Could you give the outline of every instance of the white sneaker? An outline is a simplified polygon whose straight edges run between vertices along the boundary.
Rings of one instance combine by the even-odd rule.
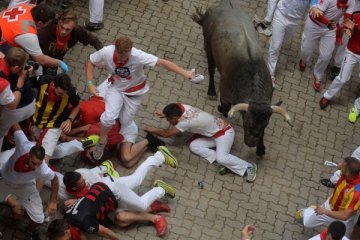
[[[194,78],[191,80],[190,81],[196,84],[198,84],[202,81],[204,80],[204,76],[200,74],[195,74],[195,69],[190,70],[194,73]]]

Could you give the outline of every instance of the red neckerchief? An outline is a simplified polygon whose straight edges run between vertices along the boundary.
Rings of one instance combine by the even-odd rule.
[[[327,228],[323,229],[320,233],[320,239],[322,240],[326,240],[327,232]]]
[[[128,62],[129,58],[124,61],[120,61],[119,62],[118,57],[116,53],[116,50],[114,50],[113,57],[113,61],[115,65],[116,68],[122,67]]]
[[[48,101],[55,102],[59,100],[59,98],[55,93],[54,89],[55,89],[54,83],[52,81],[49,85],[48,92]]]
[[[33,171],[34,170],[30,168],[26,161],[29,157],[29,153],[27,153],[25,154],[16,160],[14,167],[14,170],[17,172],[25,173]]]
[[[68,47],[67,46],[67,45],[69,41],[71,34],[71,33],[64,37],[61,37],[60,34],[60,29],[59,25],[57,25],[56,30],[56,50],[57,52],[61,52]]]
[[[10,70],[9,67],[6,62],[4,58],[0,58],[0,72],[2,72],[2,75],[5,75],[0,77],[3,77],[1,78],[7,79],[10,74]]]
[[[78,228],[71,226],[69,226],[69,228],[71,236],[71,240],[81,240],[81,236],[80,231]]]
[[[70,188],[66,188],[66,191],[70,194],[77,198],[80,198],[85,196],[89,189],[88,189],[86,185],[84,187],[80,189],[74,190]]]
[[[185,107],[180,103],[177,104],[181,110],[182,113],[181,116],[185,113]]]

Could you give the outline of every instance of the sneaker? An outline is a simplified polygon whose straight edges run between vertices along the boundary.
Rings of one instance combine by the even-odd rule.
[[[79,141],[82,143],[84,149],[91,147],[92,147],[98,144],[100,137],[97,135],[91,135]]]
[[[177,159],[173,156],[168,148],[164,146],[159,146],[157,150],[161,152],[165,159],[165,163],[173,168],[177,168],[178,167],[178,163]]]
[[[159,146],[165,146],[165,143],[161,140],[153,135],[154,134],[148,133],[147,132],[146,138],[148,141],[149,142],[148,145],[149,150],[154,153],[157,152]]]
[[[304,72],[306,68],[307,65],[304,63],[302,59],[300,59],[299,64],[299,68],[301,72]]]
[[[313,87],[315,91],[319,92],[321,88],[321,81],[317,80],[314,76],[313,85]]]
[[[103,22],[97,23],[93,23],[89,21],[86,21],[84,24],[84,26],[87,30],[92,31],[96,31],[102,29],[104,26]]]
[[[95,148],[93,152],[92,151],[91,155],[93,158],[93,159],[97,161],[101,159],[103,154],[104,150],[106,144],[103,144],[99,142],[95,145]]]
[[[264,34],[265,36],[270,37],[272,34],[272,30],[271,23],[266,22],[264,21],[265,22],[261,22],[257,25],[256,29],[260,34]]]
[[[171,198],[174,198],[176,194],[175,189],[170,185],[161,180],[155,180],[153,184],[155,187],[159,187],[163,188],[165,192],[165,196],[167,196]]]
[[[295,212],[294,217],[296,221],[301,222],[303,219],[303,215],[305,208],[303,208]],[[314,205],[308,207],[311,208],[316,209],[316,206]]]
[[[321,110],[325,110],[330,104],[330,100],[326,99],[325,97],[322,97],[319,104],[320,104],[320,108]]]
[[[167,226],[167,222],[165,217],[161,215],[157,215],[158,217],[155,221],[154,223],[156,230],[158,236],[162,238],[163,237],[166,235],[168,227]]]
[[[227,172],[227,168],[221,165],[218,171],[220,175],[225,175]]]
[[[119,173],[115,170],[111,161],[109,160],[107,160],[101,163],[101,165],[105,166],[107,169],[107,174],[112,177],[114,178],[118,178],[120,177]]]
[[[329,188],[335,188],[335,186],[331,181],[330,179],[321,179],[320,182],[321,184]]]
[[[162,212],[170,212],[171,210],[168,204],[165,203],[157,200],[155,201],[150,205],[151,211],[151,212],[155,213]]]
[[[348,119],[350,123],[354,124],[357,120],[360,114],[359,113],[355,107],[356,106],[352,107],[352,108],[348,116]]]
[[[331,69],[330,75],[328,76],[330,76],[330,80],[334,80],[339,74],[340,72],[340,68],[335,66],[334,65]]]
[[[63,0],[61,6],[63,9],[69,8],[72,4],[73,6],[73,1],[71,0]]]
[[[250,183],[254,182],[256,178],[257,169],[257,165],[254,163],[248,163],[251,165],[246,171],[247,176],[246,177],[246,181]]]

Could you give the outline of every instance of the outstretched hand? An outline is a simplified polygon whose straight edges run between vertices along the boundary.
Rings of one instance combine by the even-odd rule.
[[[241,240],[246,240],[250,239],[250,235],[254,232],[255,228],[256,227],[252,224],[248,224],[250,225],[246,225],[242,231],[241,234]]]
[[[155,115],[161,118],[165,118],[165,116],[163,112],[162,111],[158,111],[158,110],[154,112],[154,116]]]

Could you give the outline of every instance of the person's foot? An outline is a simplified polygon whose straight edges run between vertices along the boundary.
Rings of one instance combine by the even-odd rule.
[[[148,133],[147,132],[146,139],[147,139],[149,143],[148,144],[148,148],[151,152],[155,153],[158,149],[159,146],[165,146],[165,143],[161,140],[153,135],[154,134]]]
[[[355,106],[354,106],[349,113],[348,118],[349,122],[353,124],[356,122],[359,116],[360,115]]]
[[[339,74],[340,72],[340,68],[335,66],[334,65],[331,69],[330,75],[328,76],[330,76],[330,80],[334,80]]]
[[[155,213],[162,212],[170,212],[171,210],[168,204],[165,203],[157,200],[155,201],[150,205],[151,211],[151,212]]]
[[[254,182],[256,178],[257,169],[257,165],[254,163],[249,163],[251,166],[250,165],[246,171],[246,181],[250,183]]]
[[[101,163],[101,165],[105,166],[107,169],[107,174],[112,177],[114,178],[118,178],[120,177],[119,173],[115,170],[111,161],[109,160],[107,160]]]
[[[221,165],[218,171],[220,175],[225,175],[228,171],[226,167]]]
[[[106,143],[102,143],[98,142],[95,147],[94,151],[91,153],[91,157],[92,156],[94,160],[99,161],[102,157]]]
[[[99,140],[99,136],[97,135],[91,135],[79,141],[82,143],[84,149],[91,147],[92,147],[98,144]]]
[[[159,187],[163,188],[165,192],[165,196],[167,196],[171,198],[174,198],[176,194],[176,192],[174,188],[170,185],[161,180],[155,180],[153,184],[155,187]]]
[[[260,33],[265,35],[266,36],[270,37],[272,34],[272,29],[271,22],[261,21],[263,22],[261,22],[257,25],[256,30]]]
[[[301,72],[304,72],[306,68],[307,65],[304,63],[302,59],[300,59],[299,62],[299,68]]]
[[[329,100],[324,97],[322,97],[319,104],[320,105],[320,109],[323,110],[325,110],[330,104],[330,100]]]
[[[159,146],[158,149],[158,151],[160,151],[164,157],[165,159],[165,163],[171,167],[173,168],[177,168],[178,167],[178,163],[177,159],[173,156],[168,148],[164,146]]]
[[[102,29],[104,26],[103,22],[95,23],[88,21],[87,20],[84,24],[84,26],[87,30],[92,31],[96,31]]]
[[[303,219],[303,215],[305,208],[303,208],[295,212],[294,217],[296,221],[301,222]],[[308,207],[311,208],[315,209],[317,207],[313,205]]]
[[[329,188],[335,188],[335,186],[331,181],[330,179],[321,179],[320,182],[321,184]]]
[[[315,91],[319,92],[321,89],[321,81],[315,78],[315,76],[312,78],[314,78],[313,81],[313,87]]]
[[[167,226],[167,222],[165,217],[161,215],[157,215],[157,217],[154,222],[154,223],[156,230],[158,236],[162,238],[163,237],[166,235],[168,227]]]

